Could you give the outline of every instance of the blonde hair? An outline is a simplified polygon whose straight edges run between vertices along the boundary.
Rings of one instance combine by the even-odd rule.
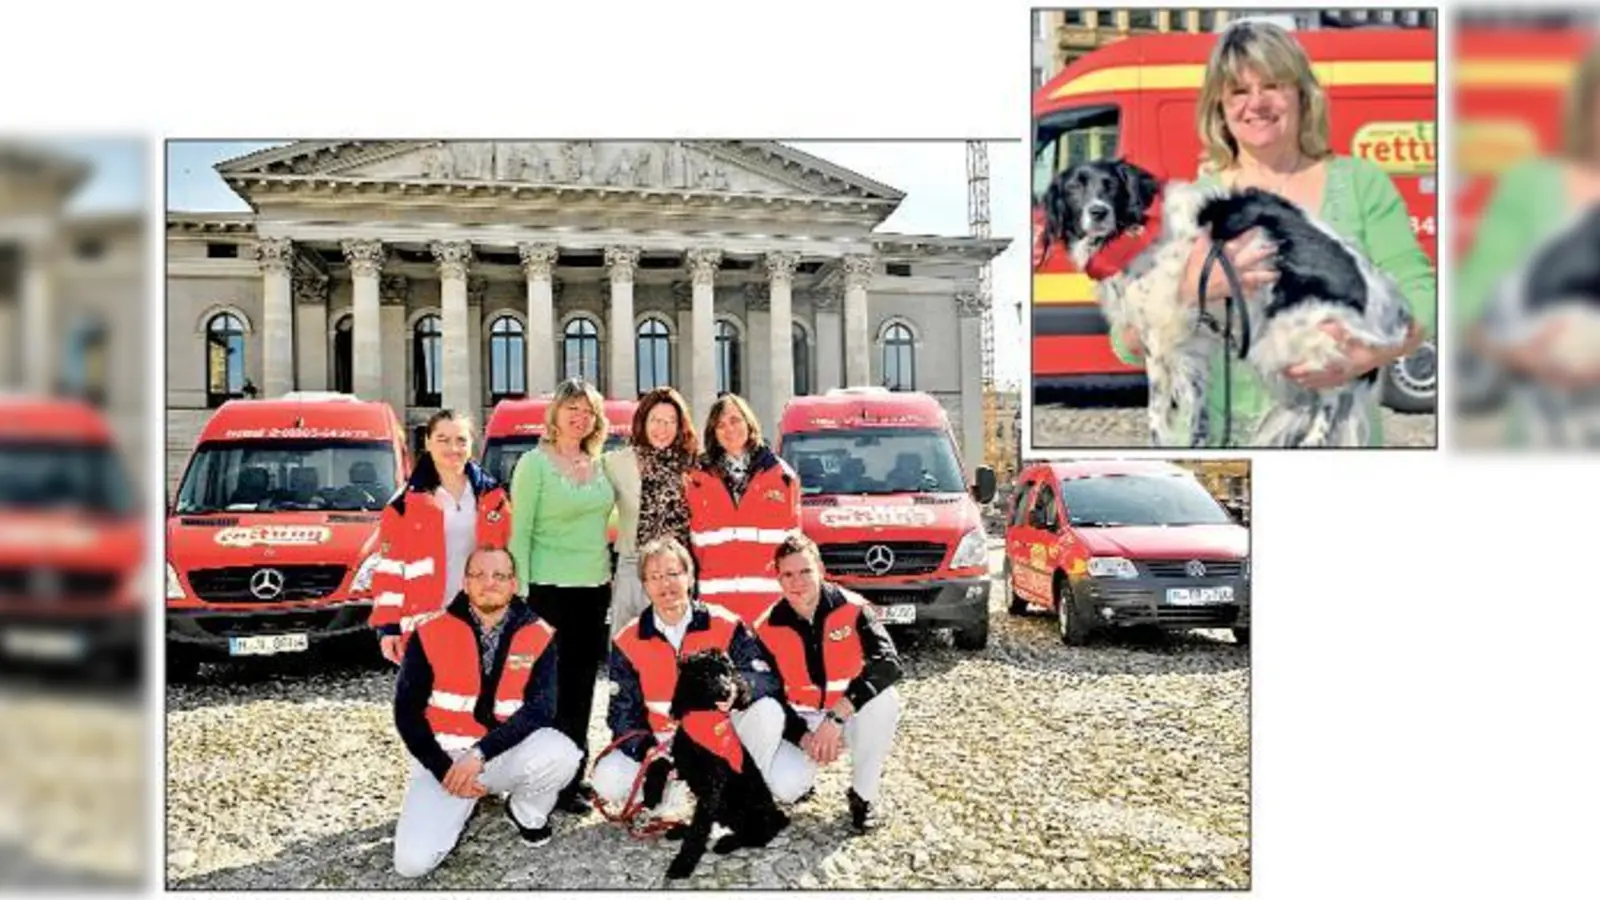
[[[580,440],[581,450],[592,457],[598,457],[604,444],[608,428],[603,396],[592,385],[581,379],[569,379],[558,386],[546,412],[544,442],[554,444],[559,431],[558,418],[561,408],[574,399],[582,399],[588,402],[594,413],[594,423],[590,433]]]
[[[1596,43],[1583,57],[1576,67],[1575,77],[1568,91],[1565,114],[1563,146],[1567,157],[1575,162],[1586,163],[1593,161],[1597,151],[1595,136],[1596,128],[1600,127],[1594,112],[1597,96],[1600,92],[1600,43]]]
[[[1200,172],[1214,174],[1235,166],[1240,149],[1226,126],[1223,104],[1227,92],[1237,85],[1246,70],[1265,80],[1296,85],[1300,117],[1298,141],[1301,153],[1316,161],[1332,155],[1327,97],[1316,78],[1310,61],[1300,44],[1285,29],[1271,23],[1245,20],[1234,23],[1220,36],[1209,58],[1197,107],[1198,128],[1203,149]]]
[[[648,562],[658,557],[672,557],[680,563],[689,579],[693,579],[695,570],[693,558],[689,551],[673,536],[663,536],[648,541],[637,550],[637,572],[642,580]]]

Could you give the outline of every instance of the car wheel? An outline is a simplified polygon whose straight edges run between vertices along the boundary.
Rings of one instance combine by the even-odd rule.
[[[958,649],[972,651],[982,650],[987,647],[990,628],[988,618],[986,614],[983,618],[963,628],[954,629],[952,633],[953,643]]]
[[[1385,369],[1382,380],[1382,401],[1385,406],[1402,413],[1426,413],[1435,411],[1437,394],[1437,352],[1433,341],[1428,341],[1408,356],[1396,361]]]
[[[1236,627],[1231,630],[1237,645],[1244,647],[1250,647],[1250,627]]]
[[[1069,646],[1076,646],[1084,644],[1089,633],[1076,610],[1070,585],[1065,577],[1057,579],[1057,591],[1056,608],[1058,632],[1063,643]]]
[[[1029,608],[1029,603],[1015,591],[1012,585],[1012,574],[1011,565],[1007,561],[1003,571],[1005,587],[1009,597],[1008,613],[1014,616],[1020,616],[1026,614]]]

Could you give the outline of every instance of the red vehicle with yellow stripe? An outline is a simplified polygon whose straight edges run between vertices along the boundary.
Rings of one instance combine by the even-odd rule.
[[[1125,38],[1079,58],[1036,92],[1034,99],[1034,190],[1032,375],[1035,389],[1062,387],[1134,387],[1144,385],[1144,371],[1116,358],[1088,276],[1076,272],[1061,245],[1043,253],[1043,218],[1038,202],[1055,173],[1088,159],[1123,158],[1165,179],[1191,180],[1196,176],[1201,154],[1195,108],[1215,35],[1165,34]],[[1296,33],[1329,97],[1332,146],[1336,153],[1368,159],[1389,172],[1411,211],[1415,236],[1436,262],[1436,31],[1397,28],[1392,30],[1315,30]],[[1384,403],[1403,412],[1432,410],[1436,391],[1435,352],[1431,342],[1384,373]]]

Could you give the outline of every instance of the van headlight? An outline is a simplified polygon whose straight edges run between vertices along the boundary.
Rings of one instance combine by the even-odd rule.
[[[988,548],[986,531],[979,527],[971,530],[965,534],[952,557],[950,564],[952,568],[988,567]]]
[[[186,597],[175,569],[169,561],[165,566],[166,590],[166,600],[180,600]]]
[[[351,593],[366,593],[370,591],[372,579],[381,557],[378,553],[371,553],[362,563],[358,569],[351,583]]]
[[[1117,557],[1091,557],[1088,561],[1087,568],[1089,575],[1096,578],[1133,579],[1138,577],[1138,572],[1133,562],[1125,558]]]

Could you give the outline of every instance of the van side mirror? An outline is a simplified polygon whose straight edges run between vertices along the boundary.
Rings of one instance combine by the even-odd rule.
[[[988,466],[980,466],[975,470],[976,482],[972,490],[975,500],[981,504],[987,504],[993,501],[997,488],[996,477],[992,468]]]

